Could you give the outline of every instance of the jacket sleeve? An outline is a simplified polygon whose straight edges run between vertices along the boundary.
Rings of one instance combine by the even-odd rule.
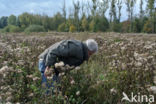
[[[56,46],[56,48],[49,51],[46,57],[45,65],[48,66],[52,66],[57,62],[60,57],[64,57],[64,58],[68,57],[69,49],[68,51],[68,46],[67,42],[62,42],[64,43],[59,44],[57,48]]]
[[[52,51],[48,53],[46,57],[45,66],[49,66],[49,67],[54,65],[56,63],[57,59],[57,55],[56,54],[55,55]]]

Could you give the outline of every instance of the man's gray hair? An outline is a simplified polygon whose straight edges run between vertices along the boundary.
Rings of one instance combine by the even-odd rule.
[[[89,39],[85,41],[86,44],[89,50],[89,51],[96,52],[98,51],[98,46],[97,42],[93,39]]]

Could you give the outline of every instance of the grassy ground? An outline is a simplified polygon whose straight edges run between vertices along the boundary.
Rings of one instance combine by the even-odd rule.
[[[18,33],[0,34],[0,87],[0,103],[4,103],[9,102],[13,103],[42,104],[132,104],[127,101],[120,102],[124,95],[121,93],[125,92],[130,98],[131,93],[142,95],[147,95],[149,99],[149,95],[154,95],[156,92],[155,88],[156,82],[156,35],[142,34],[130,34],[108,33],[66,33],[50,32],[48,33],[33,33],[26,35],[23,33]],[[38,55],[51,45],[58,41],[65,39],[76,39],[84,41],[89,38],[93,38],[99,43],[99,49],[98,53],[92,56],[88,62],[84,62],[80,67],[70,72],[61,77],[61,83],[57,86],[62,90],[58,91],[56,90],[55,94],[46,96],[43,94],[45,90],[41,90],[40,79],[40,73],[38,70]],[[137,104],[148,104],[145,98],[143,102],[137,102]]]

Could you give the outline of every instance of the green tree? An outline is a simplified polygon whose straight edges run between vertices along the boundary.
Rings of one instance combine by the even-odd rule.
[[[128,21],[123,21],[122,24],[121,31],[125,33],[129,32],[130,24],[131,24],[130,21],[126,20]]]
[[[132,22],[133,18],[133,16],[134,12],[133,14],[134,7],[136,0],[125,0],[125,4],[127,5],[128,19],[130,22],[131,23],[130,28],[130,32],[132,32],[133,26],[133,20]]]
[[[110,16],[110,21],[113,22],[111,21],[115,22],[117,20],[116,11],[116,5],[115,7],[116,0],[111,0],[111,1],[110,14],[109,12]]]
[[[143,0],[140,0],[140,19],[143,19],[144,14],[143,7],[143,2],[144,4]]]
[[[143,28],[143,32],[150,33],[154,32],[153,31],[153,26],[151,21],[150,18],[147,22],[146,20],[146,23],[145,23]]]
[[[38,15],[31,15],[28,17],[32,19],[29,20],[32,21],[28,24],[31,24],[42,25],[44,20],[48,17],[45,15],[41,16],[43,15],[36,14]]]
[[[106,32],[107,31],[109,27],[109,23],[106,17],[102,16],[99,16],[96,21],[97,25],[96,24],[97,28],[97,31]]]
[[[66,15],[67,17],[66,8],[66,0],[64,0],[62,9],[63,17],[66,23]]]
[[[154,4],[155,0],[148,0],[147,3],[147,8],[151,17],[153,16],[154,8]]]
[[[79,31],[80,29],[80,22],[79,18],[80,6],[80,2],[78,0],[77,3],[73,2],[74,8],[74,21],[75,19],[74,25],[76,26],[76,30]]]
[[[142,32],[144,24],[143,20],[144,14],[143,8],[144,0],[140,0],[140,10],[139,17],[140,25],[139,23],[140,27],[138,28],[142,29],[139,31]],[[134,28],[135,26],[137,24],[134,24]]]
[[[97,15],[95,19],[90,22],[89,27],[90,31],[95,32],[103,32],[107,31],[107,30],[109,27],[109,23],[107,19],[103,16],[101,16]]]
[[[109,0],[102,0],[102,2],[100,2],[99,6],[100,4],[99,9],[99,15],[101,12],[102,17],[103,15],[104,17],[107,10],[109,7]]]
[[[69,32],[70,31],[71,32],[75,32],[76,31],[76,27],[73,25],[71,25],[70,28]]]
[[[50,28],[50,18],[47,16],[42,16],[42,27],[43,25],[45,29],[47,32]]]
[[[7,20],[9,18],[4,16],[0,18],[0,28],[3,28],[8,25]]]
[[[11,14],[8,18],[8,25],[16,25],[17,19],[16,21],[16,16],[12,15]]]
[[[17,16],[16,22],[16,26],[21,27],[20,24],[19,18]]]
[[[116,5],[116,0],[111,0],[110,3],[111,3],[110,8],[109,14],[110,16],[110,30],[114,31],[114,28],[116,24],[117,20],[116,7],[115,3]]]
[[[64,21],[64,19],[60,12],[59,12],[55,14],[53,18],[53,26],[52,30],[57,30],[59,25],[63,23]]]
[[[33,15],[26,13],[24,13],[20,15],[19,14],[19,18],[18,16],[21,27],[22,28],[24,29],[30,25],[33,24]]]
[[[65,23],[63,23],[59,25],[58,30],[60,32],[68,32],[69,30],[69,26]]]
[[[142,31],[142,29],[141,20],[139,18],[135,18],[133,22],[133,30],[132,31],[136,33],[138,33]]]
[[[91,11],[93,18],[95,17],[97,12],[98,6],[98,0],[92,0],[92,4]]]
[[[82,17],[82,24],[81,22],[82,28],[85,32],[86,31],[88,30],[88,21],[85,15]]]
[[[89,25],[89,30],[92,32],[96,32],[96,25],[95,27],[96,23],[95,20],[92,20]]]
[[[121,15],[122,4],[122,0],[117,0],[117,4],[118,12],[118,20],[120,23]]]
[[[150,21],[148,22],[152,22],[149,24],[153,25],[152,28],[152,33],[156,32],[155,29],[155,18],[156,20],[155,15],[154,11],[155,12],[154,6],[155,0],[148,0],[147,3],[147,9],[149,13],[150,17]],[[146,22],[146,24],[147,24],[147,23]]]

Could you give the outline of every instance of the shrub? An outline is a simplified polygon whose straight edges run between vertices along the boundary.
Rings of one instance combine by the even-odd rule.
[[[107,31],[107,30],[109,26],[108,20],[104,17],[100,16],[97,15],[95,19],[94,19],[90,22],[89,27],[90,31],[95,32],[103,32]]]
[[[69,32],[70,31],[71,32],[75,32],[76,31],[76,27],[73,25],[71,25],[70,28]]]
[[[3,30],[2,28],[2,32],[20,32],[21,31],[19,27],[13,25],[10,25],[6,26]]]
[[[134,22],[133,23],[133,32],[138,33],[142,31],[142,27],[143,27],[140,19],[139,18],[135,18]]]
[[[92,20],[89,25],[89,30],[93,32],[95,32],[95,22],[96,21]]]
[[[125,21],[123,22],[122,23],[122,28],[121,26],[122,32],[129,32],[130,26],[130,21]]]
[[[122,28],[121,23],[113,23],[113,28],[112,26],[113,30],[113,31],[117,32],[121,32],[121,26]]]
[[[86,18],[87,17],[83,17],[82,22],[82,24],[81,24],[84,31],[87,31],[88,29],[88,22]]]
[[[152,22],[150,20],[146,21],[146,23],[144,25],[143,32],[150,33],[152,33],[152,27],[153,29],[152,24]]]
[[[59,25],[58,30],[60,32],[65,32],[69,31],[69,27],[64,23],[63,23]]]
[[[59,25],[58,30],[60,32],[66,31],[65,30],[65,24],[63,23]]]
[[[43,26],[39,25],[31,25],[24,30],[26,33],[35,32],[45,32],[45,30]]]

